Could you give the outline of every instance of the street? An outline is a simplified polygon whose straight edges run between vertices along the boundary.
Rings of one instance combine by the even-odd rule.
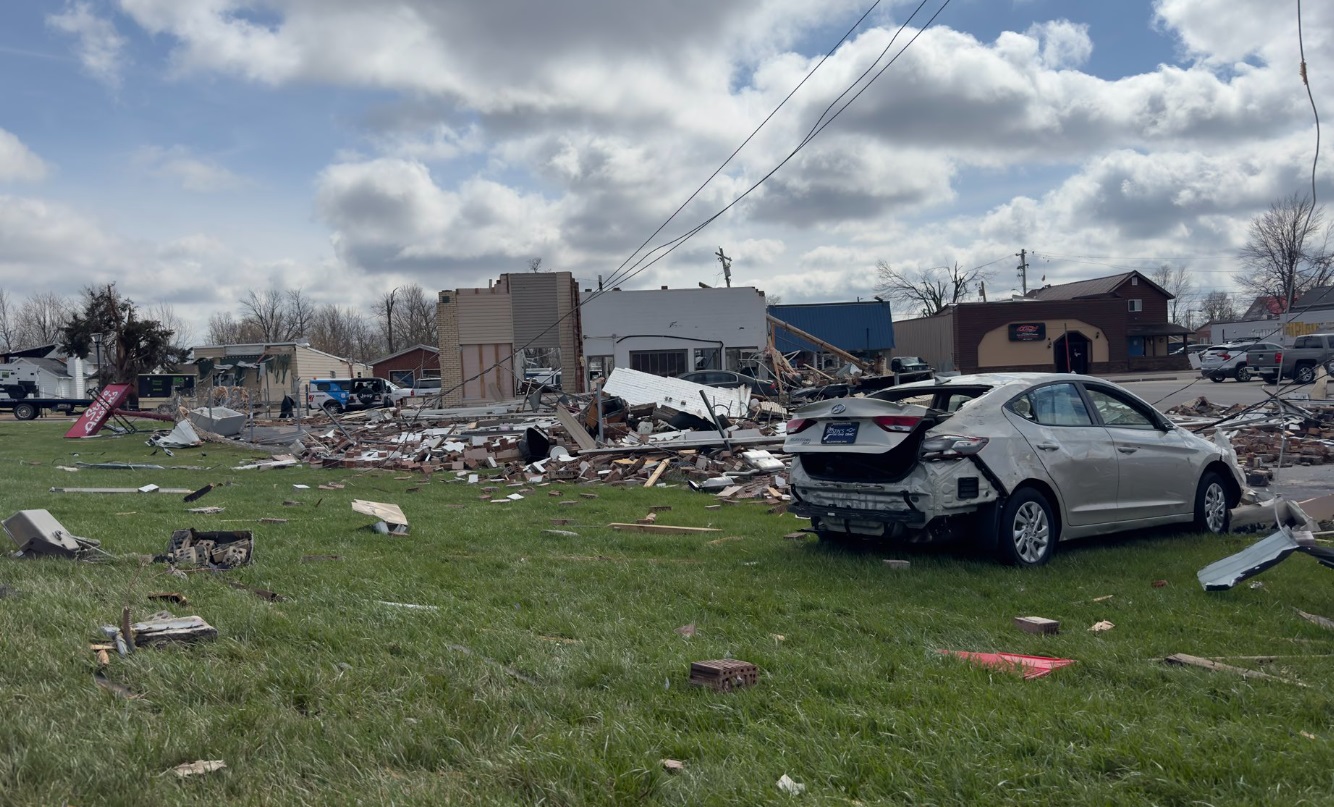
[[[1205,397],[1212,403],[1228,406],[1238,403],[1248,404],[1267,399],[1264,391],[1274,392],[1277,388],[1257,380],[1242,383],[1231,380],[1217,383],[1201,377],[1193,379],[1184,378],[1143,382],[1133,382],[1120,384],[1146,401],[1153,404],[1161,411],[1176,405],[1192,401],[1201,396]],[[1300,394],[1309,394],[1311,387],[1307,386],[1290,387],[1289,392]]]

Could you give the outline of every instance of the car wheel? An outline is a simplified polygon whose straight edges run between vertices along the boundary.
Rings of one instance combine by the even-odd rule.
[[[1303,365],[1294,370],[1294,381],[1300,384],[1307,384],[1313,382],[1315,377],[1315,368],[1311,365]]]
[[[1221,475],[1215,471],[1208,471],[1201,478],[1195,499],[1195,513],[1194,524],[1197,531],[1215,534],[1227,534],[1230,530],[1230,512],[1227,502],[1228,495],[1227,488]]]
[[[27,421],[35,419],[38,413],[37,407],[29,403],[20,403],[15,406],[13,410],[15,418],[22,421]]]
[[[1215,383],[1219,383],[1223,382],[1227,377],[1219,373],[1216,373],[1209,376],[1210,380]]]
[[[330,401],[325,403],[323,407],[326,412],[331,415],[336,415],[342,412],[342,407],[336,402]]]
[[[1053,555],[1059,536],[1059,526],[1054,518],[1050,503],[1044,495],[1034,488],[1024,487],[1014,492],[1001,511],[997,544],[999,559],[1009,565],[1030,567],[1045,564]]]
[[[1250,368],[1245,365],[1239,365],[1235,371],[1235,377],[1238,382],[1246,382],[1250,380],[1251,376]]]

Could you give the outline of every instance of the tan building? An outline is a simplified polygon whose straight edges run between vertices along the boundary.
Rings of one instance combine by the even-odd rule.
[[[287,394],[292,395],[300,404],[304,399],[305,387],[313,378],[347,378],[372,375],[366,364],[339,357],[313,348],[302,342],[199,346],[192,349],[195,363],[200,366],[201,384],[207,389],[211,377],[214,386],[240,386],[248,390],[253,402],[278,402]]]
[[[569,272],[505,274],[486,288],[464,288],[439,292],[437,316],[440,346],[440,374],[445,406],[502,401],[514,398],[523,379],[541,379],[578,393],[585,390],[581,368],[581,337],[578,287]]]

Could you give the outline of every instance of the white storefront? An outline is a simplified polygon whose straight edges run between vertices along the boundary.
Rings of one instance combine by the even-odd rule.
[[[753,373],[757,370],[758,358],[767,345],[766,299],[763,292],[753,287],[673,289],[584,292],[580,311],[586,372],[592,377],[606,376],[617,366],[670,377],[694,370],[736,370]]]

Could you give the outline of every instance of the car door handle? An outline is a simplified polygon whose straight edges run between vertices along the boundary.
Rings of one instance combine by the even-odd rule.
[[[1119,452],[1125,454],[1131,454],[1135,453],[1138,449],[1136,447],[1128,446],[1119,446],[1118,449]]]
[[[1043,442],[1036,445],[1037,448],[1046,451],[1054,451],[1060,449],[1060,444],[1049,442]]]

